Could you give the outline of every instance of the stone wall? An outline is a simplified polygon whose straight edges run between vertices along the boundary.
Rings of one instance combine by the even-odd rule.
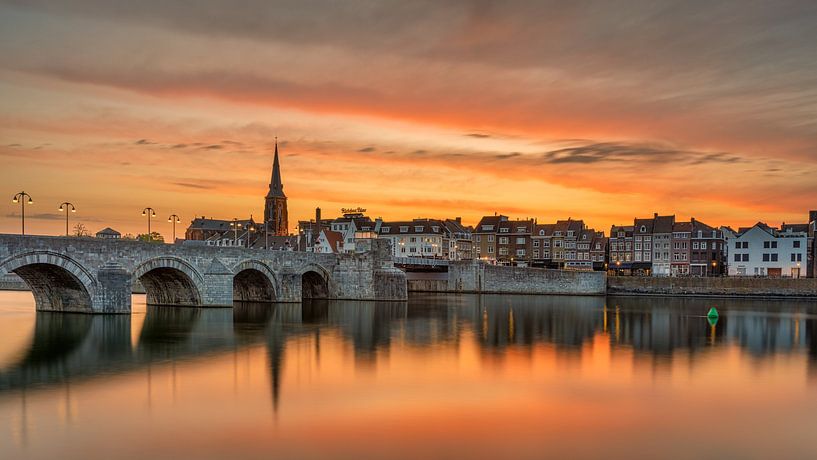
[[[490,265],[474,261],[458,261],[449,263],[447,279],[415,278],[409,276],[409,291],[422,292],[448,292],[473,293],[563,295],[604,295],[606,289],[605,274],[601,272],[568,271],[523,267],[513,267]]]
[[[608,277],[608,293],[652,295],[695,296],[734,296],[757,297],[817,297],[817,279],[809,278],[794,279],[790,278],[717,277],[702,278],[694,277],[685,278],[671,277],[621,277]]]

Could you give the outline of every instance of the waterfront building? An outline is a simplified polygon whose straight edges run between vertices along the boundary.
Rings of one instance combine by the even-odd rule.
[[[538,267],[551,268],[552,260],[552,243],[553,235],[556,224],[536,224],[534,228],[534,232],[531,238],[532,242],[532,265]]]
[[[508,221],[508,217],[503,215],[496,215],[492,216],[486,216],[482,217],[473,232],[475,257],[487,261],[497,261],[497,245],[496,238],[500,222]]]
[[[690,274],[694,276],[718,276],[724,274],[725,259],[724,252],[726,244],[724,237],[723,232],[693,218],[691,220],[692,229],[690,241]]]
[[[654,225],[656,217],[651,218],[635,218],[633,228],[633,260],[631,266],[631,273],[635,275],[649,276],[652,272],[652,250]]]
[[[653,220],[652,246],[653,250],[652,259],[652,266],[651,270],[652,276],[669,276],[671,273],[672,251],[672,237],[675,220],[675,215],[661,216],[655,213]]]
[[[460,217],[453,219],[446,219],[443,223],[445,231],[443,241],[443,257],[449,260],[469,260],[474,258],[472,228],[464,226]]]
[[[383,238],[391,241],[392,252],[395,257],[413,257],[446,258],[446,252],[449,248],[443,243],[447,236],[447,230],[443,221],[436,219],[415,219],[410,221],[379,222],[376,233],[378,238]]]
[[[762,222],[758,222],[752,227],[739,229],[735,234],[727,233],[729,250],[729,258],[728,272],[730,276],[736,276],[805,277],[807,273],[805,269],[808,259],[808,233],[803,231],[796,231],[790,226],[784,231],[773,228]]]
[[[505,220],[499,222],[496,238],[497,258],[498,263],[505,265],[528,266],[531,260],[532,239],[531,239],[535,223],[533,219],[526,220]]]
[[[343,252],[354,252],[356,247],[356,238],[359,232],[376,232],[376,223],[369,217],[363,214],[364,209],[357,211],[344,213],[342,217],[334,219],[330,222],[329,227],[332,231],[338,232],[342,234],[344,239]]]
[[[612,225],[609,240],[609,264],[608,269],[615,274],[632,274],[632,262],[634,257],[633,242],[633,238],[634,226],[622,226]]]
[[[692,222],[675,222],[673,226],[672,241],[672,257],[670,269],[672,276],[684,276],[690,274],[690,263]]]
[[[595,232],[595,233],[591,242],[590,254],[593,270],[598,271],[603,271],[607,269],[608,265],[608,248],[609,240],[602,231]]]
[[[603,232],[597,232],[593,229],[584,229],[579,231],[578,236],[575,243],[576,247],[575,257],[566,259],[565,268],[575,270],[585,270],[589,271],[594,269],[599,255],[603,256],[600,261],[604,263],[603,254],[600,247],[593,251],[593,247],[594,241],[600,245],[599,237],[603,237]]]
[[[109,227],[106,227],[95,234],[96,238],[109,239],[121,239],[121,233]]]

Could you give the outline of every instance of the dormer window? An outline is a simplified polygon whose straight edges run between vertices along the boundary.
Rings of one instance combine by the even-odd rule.
[[[439,232],[439,228],[441,227],[437,226],[432,226],[432,229],[434,233],[438,233]]]
[[[587,239],[587,235],[585,234],[586,235],[582,235],[582,239],[585,240]]]
[[[509,231],[510,230],[506,227],[502,228],[500,228],[500,233],[508,233]]]
[[[573,237],[574,235],[574,231],[568,231],[567,233],[567,237]]]
[[[544,236],[545,235],[545,231],[544,230],[540,230],[539,234],[540,236]]]
[[[423,232],[424,228],[423,226],[415,226],[414,228],[415,232]]]
[[[646,227],[642,225],[640,229],[641,234],[642,233],[645,233],[646,231]]]
[[[560,231],[556,231],[553,236],[560,237],[562,236],[562,232]]]
[[[400,226],[400,233],[407,233],[409,229],[409,227],[407,226]]]
[[[482,228],[483,231],[492,231],[494,228],[494,226],[492,225],[483,225]]]
[[[517,233],[522,233],[526,232],[526,227],[517,227]]]
[[[390,231],[390,227],[381,227],[382,234],[383,233],[389,233]]]

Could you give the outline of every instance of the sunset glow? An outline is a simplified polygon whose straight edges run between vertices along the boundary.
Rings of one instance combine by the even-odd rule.
[[[275,139],[278,135],[291,231],[320,205],[327,217],[339,214],[341,207],[364,206],[373,218],[462,217],[469,225],[494,212],[546,221],[578,217],[597,230],[657,212],[734,226],[804,220],[817,195],[817,93],[814,51],[817,10],[812,2],[751,3],[741,2],[593,2],[585,6],[531,2],[395,2],[201,1],[195,8],[151,0],[118,4],[95,0],[61,2],[1,0],[0,9],[0,179],[5,189],[0,232],[19,231],[19,206],[10,202],[12,194],[25,189],[36,201],[27,210],[27,225],[34,233],[59,234],[64,231],[59,203],[68,200],[78,207],[72,218],[93,232],[109,225],[131,234],[145,231],[140,209],[151,205],[159,214],[155,228],[169,237],[168,214],[180,214],[183,226],[195,216],[230,218],[262,215]]]

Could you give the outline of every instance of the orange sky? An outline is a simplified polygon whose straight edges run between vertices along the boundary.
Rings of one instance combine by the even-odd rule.
[[[289,201],[291,231],[319,205],[327,216],[338,215],[340,207],[365,207],[374,218],[461,217],[473,225],[481,215],[499,213],[544,221],[574,217],[600,229],[657,212],[698,218],[712,225],[746,225],[761,220],[772,223],[804,221],[817,196],[817,69],[813,55],[815,9],[809,1],[746,5],[629,1],[617,6],[597,1],[578,6],[541,2],[491,1],[341,3],[244,1],[238,9],[221,0],[205,0],[195,12],[167,2],[28,2],[0,1],[0,183],[8,199],[0,203],[0,232],[19,232],[19,208],[11,203],[12,194],[24,189],[35,197],[26,224],[31,232],[57,234],[65,228],[56,206],[67,199],[79,208],[72,218],[95,231],[107,225],[131,234],[145,231],[141,209],[151,205],[159,214],[153,227],[170,237],[169,213],[181,214],[184,226],[195,215],[229,218],[261,215],[271,166],[274,135],[281,140],[283,178]]]

